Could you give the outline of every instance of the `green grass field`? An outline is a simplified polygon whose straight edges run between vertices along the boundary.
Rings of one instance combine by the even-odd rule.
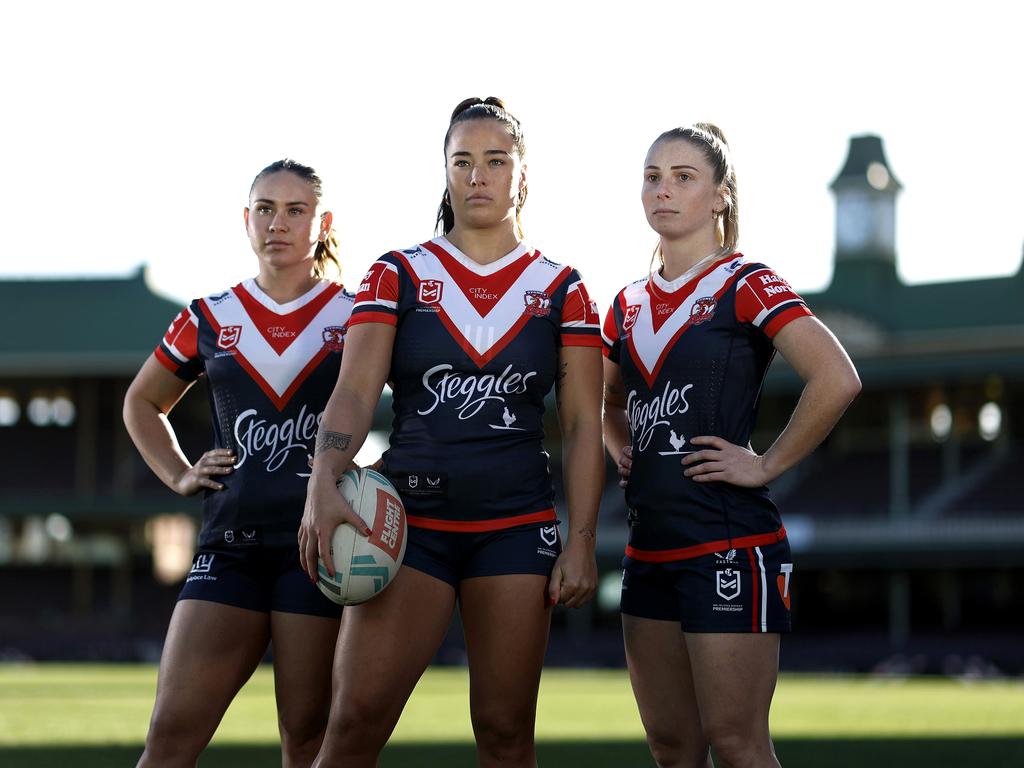
[[[779,757],[786,767],[894,766],[1024,766],[1024,681],[963,682],[937,679],[878,679],[783,675],[774,701],[772,725]],[[157,668],[143,665],[0,665],[0,767],[132,765],[140,753],[153,700]],[[537,731],[541,766],[652,766],[624,670],[574,671],[546,670],[540,697]],[[386,768],[476,765],[468,714],[467,676],[464,669],[430,669],[413,696],[380,765]],[[270,668],[261,668],[234,702],[201,766],[256,766],[280,765]]]

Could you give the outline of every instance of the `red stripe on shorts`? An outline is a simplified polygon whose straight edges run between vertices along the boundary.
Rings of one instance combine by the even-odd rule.
[[[782,541],[786,538],[786,531],[784,526],[772,533],[762,534],[710,542],[677,549],[665,550],[640,550],[627,545],[625,553],[628,557],[641,562],[667,562],[688,559],[731,549],[738,549],[768,545]]]
[[[486,520],[472,521],[438,519],[409,515],[407,517],[408,525],[433,530],[455,532],[484,532],[500,530],[530,523],[554,521],[556,517],[554,507],[541,511],[517,516]]]
[[[752,548],[748,547],[746,550],[751,564],[752,590],[752,631],[756,633],[760,631],[759,610],[759,576],[760,570]]]

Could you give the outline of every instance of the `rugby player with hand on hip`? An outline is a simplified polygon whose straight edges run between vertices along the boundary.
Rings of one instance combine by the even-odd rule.
[[[657,270],[624,288],[617,296],[604,323],[605,442],[618,466],[627,501],[630,531],[624,566],[621,608],[628,668],[652,755],[661,767],[711,767],[710,745],[720,768],[778,766],[769,732],[769,708],[777,680],[780,633],[789,632],[792,561],[784,527],[765,486],[803,459],[826,437],[861,387],[856,371],[839,343],[775,271],[738,253],[738,200],[735,173],[722,132],[709,123],[666,131],[651,146],[645,162],[641,197],[649,224],[659,236]],[[788,424],[765,454],[754,453],[749,444],[764,376],[777,349],[804,381],[803,393]]]
[[[319,417],[337,378],[346,324],[355,298],[325,273],[339,266],[331,212],[321,207],[322,183],[313,168],[285,159],[266,167],[253,181],[244,215],[247,234],[258,261],[258,274],[225,291],[192,302],[177,318],[129,387],[124,404],[124,423],[147,464],[168,487],[185,497],[203,493],[203,519],[198,551],[171,618],[161,659],[155,704],[140,766],[194,766],[236,693],[252,674],[271,642],[283,766],[309,766],[320,747],[330,705],[330,676],[340,608],[322,595],[301,570],[296,542]],[[181,450],[167,415],[200,375],[208,379],[215,445],[192,464]]]
[[[318,555],[331,570],[329,544],[336,525],[358,519],[336,489],[336,481],[364,440],[383,384],[389,379],[394,393],[394,425],[382,469],[401,493],[408,516],[408,544],[403,565],[389,588],[366,603],[346,608],[335,657],[335,683],[330,721],[317,766],[374,766],[415,685],[443,641],[458,602],[468,652],[471,715],[481,766],[535,766],[534,726],[538,688],[553,603],[576,607],[590,599],[596,587],[595,524],[602,484],[600,336],[598,315],[575,269],[550,260],[523,242],[518,218],[527,194],[523,134],[519,123],[497,99],[468,99],[455,108],[444,144],[447,184],[438,216],[442,237],[380,257],[362,281],[352,316],[343,365],[321,427],[300,538],[307,573],[316,574]],[[542,425],[545,396],[554,385],[561,428],[569,530],[564,549],[558,531]]]

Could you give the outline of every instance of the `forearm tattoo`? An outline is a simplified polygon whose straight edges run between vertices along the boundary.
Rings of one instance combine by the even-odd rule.
[[[348,448],[351,442],[352,435],[333,431],[321,430],[317,436],[315,451],[315,455],[319,455],[323,452],[330,449],[335,449],[342,451]]]
[[[589,526],[582,526],[576,533],[582,538],[591,541],[595,541],[595,533],[593,529]]]

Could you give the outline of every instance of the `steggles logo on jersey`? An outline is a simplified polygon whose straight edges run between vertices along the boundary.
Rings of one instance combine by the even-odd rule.
[[[426,410],[417,410],[418,414],[424,416],[434,412],[438,405],[451,403],[461,421],[474,417],[490,401],[505,402],[505,396],[525,393],[527,389],[527,381],[536,375],[537,371],[529,371],[525,373],[513,372],[513,365],[509,364],[500,375],[486,374],[452,374],[453,366],[449,364],[441,364],[428,369],[423,375],[422,380],[423,386],[433,395],[434,401]]]
[[[508,407],[506,405],[502,415],[503,425],[489,424],[489,427],[496,430],[509,431],[525,431],[520,427],[516,427],[512,426],[517,419],[516,415],[510,412]]]
[[[622,325],[623,331],[628,332],[633,326],[639,314],[641,307],[640,305],[631,305],[627,306]]]
[[[217,348],[224,350],[229,350],[234,348],[238,344],[243,326],[237,325],[227,326],[221,328],[217,340]]]
[[[418,295],[419,302],[426,304],[439,304],[442,298],[443,290],[443,281],[435,280],[422,280],[419,286]]]
[[[717,303],[715,297],[702,297],[695,302],[691,309],[690,322],[695,325],[701,324],[713,318]]]
[[[536,317],[547,317],[550,313],[550,298],[546,292],[533,290],[529,290],[524,293],[525,312],[530,315]]]
[[[686,413],[690,408],[685,394],[695,385],[687,384],[680,388],[673,387],[672,382],[668,380],[661,395],[655,397],[648,402],[643,401],[635,390],[631,390],[627,398],[626,412],[630,427],[633,445],[637,451],[644,451],[649,445],[656,427],[670,424],[671,417]],[[670,442],[676,450],[663,455],[680,452],[685,437],[676,448],[676,443],[679,439],[673,429],[670,434]]]
[[[342,352],[344,344],[344,337],[345,335],[343,326],[328,326],[323,329],[323,346],[331,352]]]
[[[236,418],[233,430],[239,458],[234,468],[240,468],[250,457],[262,459],[267,472],[274,472],[282,466],[291,452],[299,451],[306,456],[310,443],[315,439],[322,413],[316,414],[307,410],[307,406],[303,404],[297,416],[287,419],[278,424],[270,423],[265,419],[259,418],[256,409],[249,409],[243,412]]]

